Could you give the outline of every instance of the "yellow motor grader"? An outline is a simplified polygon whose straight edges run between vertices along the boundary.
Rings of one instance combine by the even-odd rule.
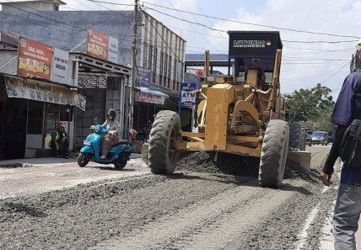
[[[179,154],[183,151],[207,151],[219,153],[226,153],[260,158],[259,175],[259,182],[261,186],[270,187],[279,187],[283,180],[289,145],[289,126],[285,119],[284,102],[280,94],[280,74],[282,51],[282,44],[279,32],[252,32],[230,31],[228,71],[232,70],[233,74],[228,76],[208,77],[209,65],[208,55],[205,56],[205,72],[206,76],[198,93],[195,111],[194,123],[198,127],[192,132],[182,131],[178,113],[171,111],[160,111],[155,118],[150,134],[148,153],[148,160],[149,166],[154,174],[172,174],[175,169]]]

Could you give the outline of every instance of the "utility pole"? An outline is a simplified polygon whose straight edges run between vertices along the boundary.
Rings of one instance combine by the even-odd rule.
[[[132,52],[132,69],[131,80],[129,88],[129,109],[125,109],[128,111],[128,126],[127,131],[133,128],[134,105],[134,87],[136,83],[137,73],[137,35],[138,21],[139,15],[138,6],[139,0],[135,0],[134,11],[134,20],[133,31]]]

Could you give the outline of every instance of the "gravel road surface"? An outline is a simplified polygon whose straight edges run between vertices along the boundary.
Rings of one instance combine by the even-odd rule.
[[[287,177],[282,188],[278,190],[258,187],[255,175],[258,171],[251,168],[254,163],[247,165],[248,160],[236,166],[245,165],[245,174],[235,171],[240,175],[235,176],[226,171],[216,169],[212,160],[203,154],[189,156],[181,162],[175,175],[169,177],[149,175],[127,177],[88,183],[65,189],[20,197],[7,198],[0,200],[0,224],[1,232],[0,249],[152,249],[318,249],[325,220],[329,217],[336,190],[332,188],[326,190],[317,180],[316,172],[324,160],[329,147],[312,147],[313,158],[311,175],[307,176],[291,168],[287,172]],[[196,168],[194,172],[190,166],[203,164],[203,168]]]

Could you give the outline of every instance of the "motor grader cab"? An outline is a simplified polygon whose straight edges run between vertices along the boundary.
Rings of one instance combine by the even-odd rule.
[[[175,169],[180,151],[206,151],[220,153],[227,153],[260,158],[259,175],[259,185],[270,187],[279,187],[282,182],[287,158],[289,139],[289,127],[285,120],[284,103],[280,93],[280,74],[282,51],[282,44],[279,32],[251,32],[229,31],[229,76],[217,77],[206,77],[199,92],[195,109],[195,116],[197,128],[192,132],[181,131],[179,115],[172,111],[161,111],[157,114],[150,133],[148,156],[148,164],[154,174],[171,174]],[[207,76],[209,71],[208,56],[206,56],[205,71]]]

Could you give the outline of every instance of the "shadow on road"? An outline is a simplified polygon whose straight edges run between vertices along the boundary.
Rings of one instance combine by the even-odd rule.
[[[24,204],[11,202],[6,202],[1,209],[3,211],[5,211],[15,213],[24,213],[33,217],[38,217],[40,218],[45,217],[48,215],[41,211],[39,211],[37,210]]]
[[[93,168],[101,170],[114,171],[128,172],[132,172],[136,171],[136,170],[132,168],[133,169],[128,168],[122,169],[118,169],[114,167],[108,166],[103,166],[105,167],[99,166],[89,166],[86,168]]]

